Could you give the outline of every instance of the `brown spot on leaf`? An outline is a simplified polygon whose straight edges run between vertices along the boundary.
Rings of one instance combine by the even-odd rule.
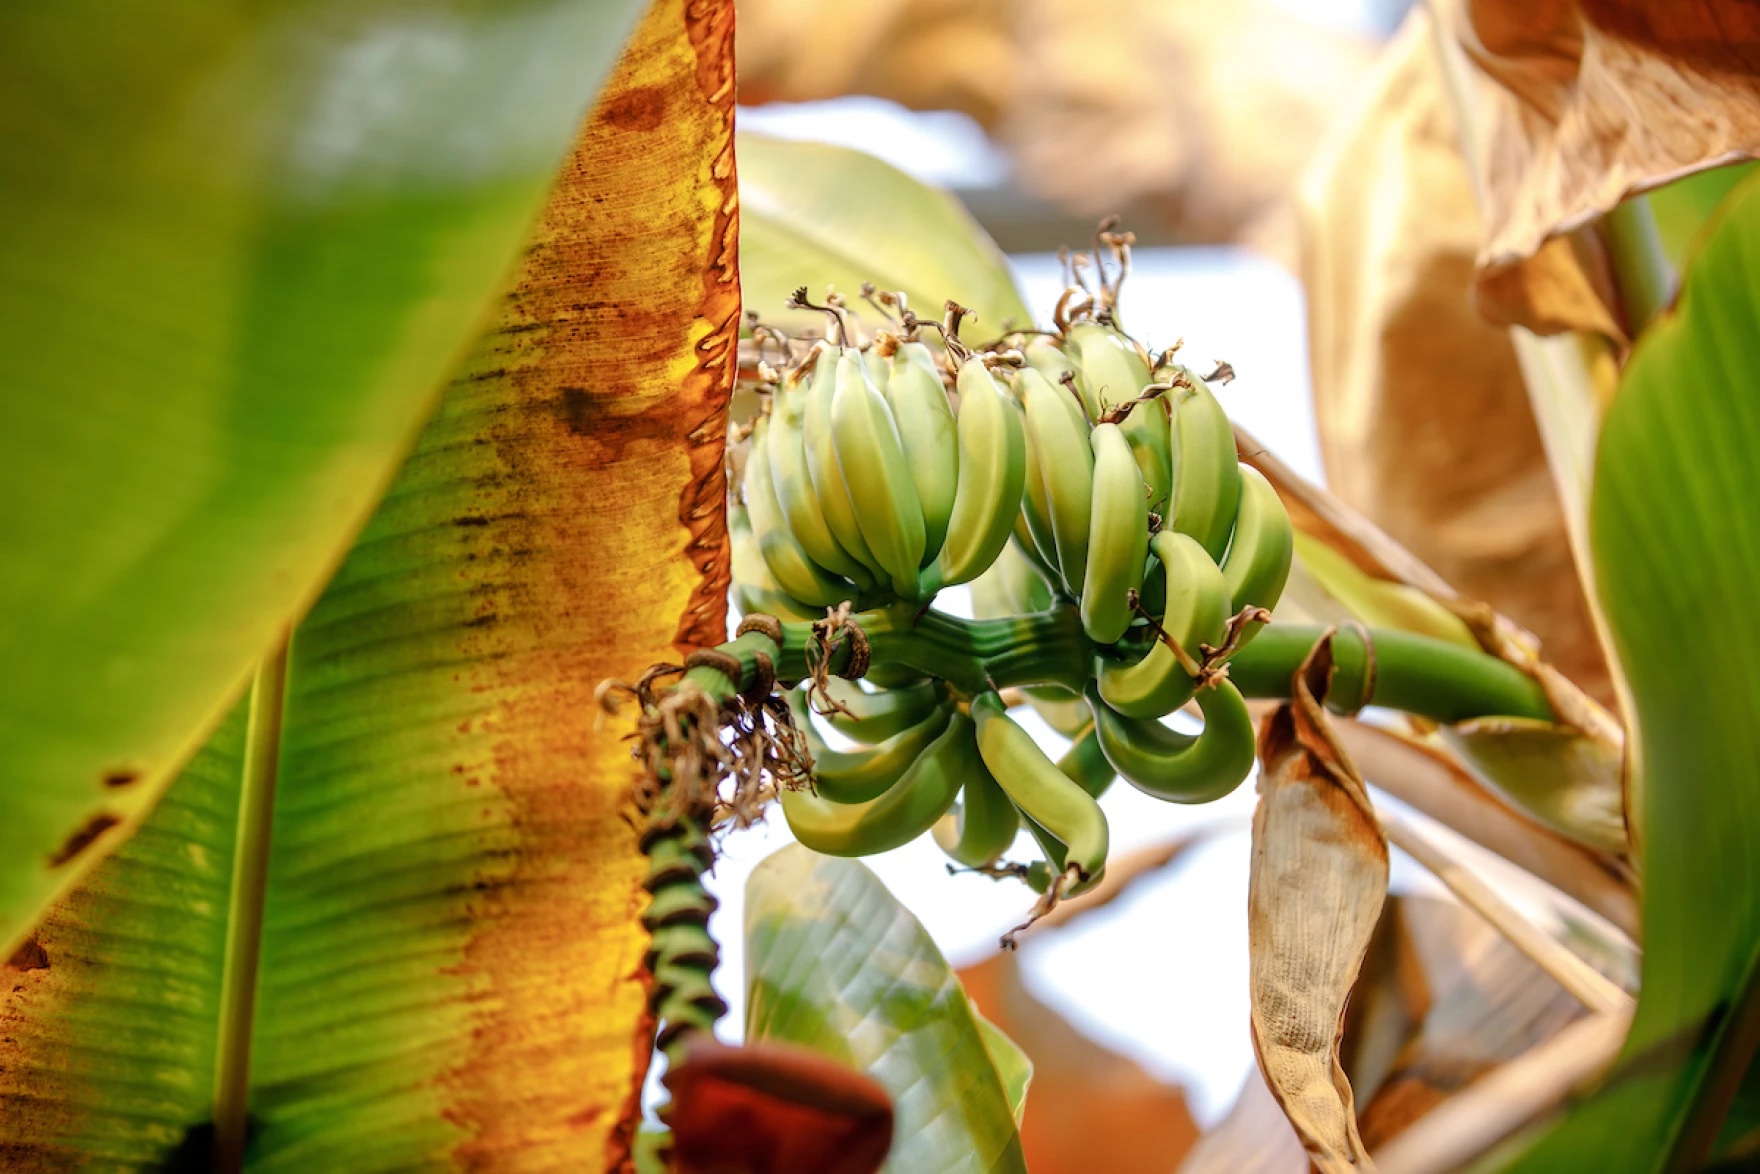
[[[52,868],[58,868],[72,861],[88,848],[106,832],[122,822],[120,816],[107,812],[100,812],[93,815],[64,842],[47,860]]]
[[[621,130],[640,132],[650,131],[659,127],[665,119],[666,103],[666,89],[659,85],[648,85],[628,90],[609,98],[602,106],[599,115],[601,120]]]
[[[142,771],[127,767],[108,770],[101,777],[103,785],[107,788],[122,788],[127,787],[139,781],[142,776]]]
[[[46,970],[50,969],[50,962],[46,951],[37,937],[33,935],[24,942],[7,961],[7,967],[14,970],[25,971]]]

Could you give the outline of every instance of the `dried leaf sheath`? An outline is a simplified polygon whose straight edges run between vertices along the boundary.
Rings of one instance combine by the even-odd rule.
[[[1267,717],[1259,733],[1260,801],[1255,813],[1249,891],[1249,934],[1253,1040],[1262,1073],[1316,1166],[1325,1173],[1373,1169],[1357,1130],[1352,1091],[1338,1058],[1343,1013],[1386,896],[1389,854],[1361,779],[1329,729],[1322,705],[1333,667],[1329,634],[1316,647],[1294,678],[1294,698]]]

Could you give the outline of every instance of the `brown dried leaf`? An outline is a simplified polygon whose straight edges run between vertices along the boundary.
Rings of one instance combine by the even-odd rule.
[[[1470,146],[1485,216],[1485,237],[1478,255],[1480,303],[1495,317],[1539,330],[1607,330],[1594,320],[1601,307],[1558,300],[1559,274],[1571,268],[1544,256],[1564,234],[1606,213],[1626,197],[1714,165],[1760,155],[1760,10],[1746,0],[1583,0],[1535,4],[1520,0],[1441,0],[1434,6],[1466,63],[1462,99],[1473,130]]]
[[[1343,1012],[1387,893],[1388,850],[1361,779],[1332,732],[1322,704],[1333,669],[1330,637],[1321,640],[1293,679],[1293,698],[1266,718],[1259,735],[1260,772],[1249,886],[1249,930],[1253,1039],[1261,1070],[1315,1165],[1323,1173],[1373,1169],[1357,1130],[1351,1087],[1338,1058]]]
[[[1482,320],[1468,300],[1479,236],[1478,215],[1437,53],[1432,20],[1422,8],[1415,10],[1386,50],[1351,115],[1336,125],[1312,160],[1301,187],[1302,271],[1308,294],[1311,370],[1322,451],[1333,493],[1441,574],[1428,580],[1371,548],[1340,517],[1321,514],[1321,528],[1292,507],[1298,526],[1352,557],[1363,570],[1435,592],[1449,583],[1467,598],[1484,600],[1544,641],[1552,662],[1594,697],[1609,704],[1614,693],[1572,557],[1563,516],[1509,333]]]
[[[1181,1088],[1162,1082],[1131,1059],[1090,1039],[1052,1008],[1036,999],[1024,983],[1017,952],[998,952],[959,973],[969,998],[1034,1062],[1034,1081],[1020,1129],[1027,1168],[1038,1174],[1163,1174],[1196,1142],[1197,1132]]]

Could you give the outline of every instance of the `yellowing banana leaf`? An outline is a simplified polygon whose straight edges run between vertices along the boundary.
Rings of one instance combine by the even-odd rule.
[[[801,1044],[867,1073],[887,1088],[895,1101],[894,1147],[885,1169],[896,1174],[1026,1170],[1008,1088],[1021,1082],[1013,1058],[995,1063],[984,1031],[961,986],[925,930],[858,861],[823,857],[792,845],[770,856],[751,874],[746,893],[748,988],[747,1038]]]
[[[816,303],[832,285],[871,330],[885,321],[858,297],[864,281],[882,290],[905,292],[910,307],[925,319],[940,321],[944,301],[952,299],[979,315],[966,329],[971,339],[995,337],[1008,325],[1027,327],[1033,323],[1001,253],[955,197],[927,186],[889,164],[860,151],[820,143],[788,141],[750,133],[738,135],[741,213],[741,272],[746,306],[766,321],[823,332],[826,319],[812,312],[788,311],[784,305],[793,289],[805,285]]]
[[[1309,533],[1298,531],[1295,536],[1296,560],[1292,569],[1296,602],[1319,623],[1338,623],[1352,620],[1374,627],[1392,627],[1445,640],[1476,650],[1480,647],[1465,622],[1430,596],[1406,584],[1369,576],[1346,557]]]
[[[128,834],[225,711],[278,630],[314,598],[377,500],[501,281],[577,124],[638,10],[632,1],[507,0],[492,4],[444,0],[272,1],[244,6],[68,3],[12,6],[0,26],[0,508],[0,956],[11,952],[46,905]]]
[[[534,230],[514,287],[330,585],[292,637],[283,704],[229,719],[169,790],[138,834],[55,907],[0,988],[0,1165],[10,1169],[151,1168],[176,1160],[264,1170],[616,1168],[628,1155],[649,1044],[639,913],[643,864],[628,818],[631,763],[619,728],[593,729],[594,685],[723,635],[726,574],[720,505],[721,417],[730,389],[739,304],[732,254],[732,5],[659,0],[641,23]]]
[[[1603,742],[1562,725],[1529,719],[1500,717],[1475,720],[1439,729],[1438,736],[1480,781],[1562,835],[1608,853],[1622,856],[1630,850],[1624,807],[1624,755],[1620,747]]]
[[[1631,693],[1638,754],[1632,765],[1638,842],[1644,861],[1642,988],[1630,1036],[1600,1092],[1527,1154],[1522,1169],[1692,1169],[1704,1161],[1751,1057],[1760,950],[1760,880],[1753,850],[1760,837],[1760,725],[1753,714],[1754,666],[1760,655],[1760,613],[1753,607],[1753,585],[1760,568],[1760,525],[1748,504],[1760,498],[1760,405],[1752,395],[1760,364],[1760,185],[1748,180],[1735,192],[1687,270],[1679,308],[1655,322],[1632,354],[1602,433],[1590,521],[1599,593]]]

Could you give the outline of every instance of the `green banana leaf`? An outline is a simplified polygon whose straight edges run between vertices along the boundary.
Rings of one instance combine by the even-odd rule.
[[[1732,194],[1687,268],[1679,308],[1661,317],[1636,345],[1601,433],[1590,522],[1598,592],[1632,698],[1638,754],[1632,767],[1644,868],[1642,986],[1634,1023],[1622,1054],[1599,1091],[1524,1155],[1518,1169],[1693,1170],[1706,1158],[1752,1054],[1760,972],[1760,876],[1753,861],[1760,838],[1760,722],[1755,722],[1755,672],[1760,660],[1760,611],[1753,603],[1760,572],[1760,398],[1760,181],[1750,179]]]
[[[11,952],[43,908],[127,833],[224,713],[277,631],[314,597],[379,497],[505,274],[572,134],[640,6],[632,0],[269,0],[253,4],[60,1],[9,5],[0,22],[0,666],[0,955]]]
[[[1023,1051],[999,1028],[974,1008],[973,1014],[984,1040],[987,1051],[1001,1081],[1017,1126],[1023,1121],[1026,1099],[1034,1073],[1033,1064]]]
[[[959,1171],[1025,1171],[1013,1105],[1025,1094],[1031,1066],[994,1026],[987,1033],[955,976],[924,929],[858,861],[823,857],[793,844],[768,857],[751,875],[746,889],[747,1038],[780,1040],[808,1047],[870,1074],[892,1093],[896,1109],[895,1142],[886,1169],[901,1174],[938,1174]]]
[[[238,708],[176,779],[138,831],[61,900],[11,960],[0,984],[0,1168],[11,1170],[202,1168],[313,1171],[618,1168],[628,1156],[651,1036],[641,964],[644,861],[629,823],[630,759],[621,722],[594,730],[594,688],[725,630],[722,536],[693,505],[703,469],[721,465],[720,437],[700,438],[729,391],[739,309],[723,209],[731,200],[732,4],[658,0],[641,21],[534,232],[494,330],[479,337],[379,506],[292,639],[283,673],[260,673],[251,719]],[[568,46],[529,44],[518,22],[500,31],[496,49],[535,69]]]
[[[976,313],[979,320],[962,331],[969,341],[995,337],[1007,326],[1031,326],[1033,321],[1000,251],[954,196],[929,187],[882,160],[857,150],[821,143],[788,141],[742,131],[737,137],[741,215],[741,268],[745,306],[766,322],[822,332],[826,321],[816,313],[785,310],[790,293],[804,284],[814,302],[821,302],[828,286],[841,293],[870,330],[884,324],[878,313],[858,298],[864,280],[882,290],[905,292],[910,307],[924,319],[940,321],[945,300],[952,299]]]

